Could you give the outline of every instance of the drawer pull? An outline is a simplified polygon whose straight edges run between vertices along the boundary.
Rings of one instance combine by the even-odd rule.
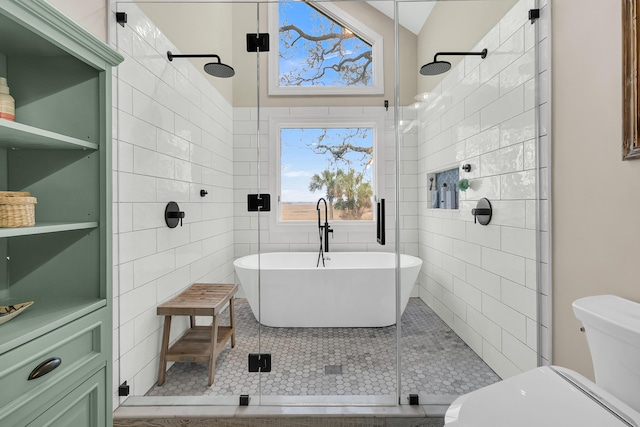
[[[54,357],[49,359],[48,359],[37,366],[29,375],[28,380],[31,380],[39,378],[47,374],[57,368],[62,362],[61,358]]]

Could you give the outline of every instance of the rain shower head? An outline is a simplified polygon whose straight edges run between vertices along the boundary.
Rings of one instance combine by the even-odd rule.
[[[422,66],[420,70],[420,74],[428,76],[438,75],[449,71],[451,67],[451,63],[446,61],[438,61],[437,58],[440,55],[465,55],[477,55],[484,59],[487,55],[487,49],[484,49],[480,52],[438,52],[434,57],[434,61],[426,64]]]
[[[215,58],[218,62],[210,62],[204,65],[204,70],[209,74],[215,77],[226,78],[235,76],[235,70],[230,66],[221,62],[219,56],[214,54],[200,54],[184,55],[172,54],[169,50],[167,53],[168,60],[171,61],[175,58]]]
[[[433,62],[423,65],[420,70],[420,74],[429,76],[438,75],[449,71],[451,67],[451,63],[446,61],[434,61]]]
[[[230,66],[226,64],[221,63],[218,57],[218,62],[211,62],[204,65],[204,70],[209,74],[216,77],[225,78],[234,77],[235,73],[234,69]]]

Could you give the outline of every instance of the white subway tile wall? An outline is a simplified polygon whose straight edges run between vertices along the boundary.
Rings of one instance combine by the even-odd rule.
[[[283,225],[276,222],[279,189],[275,177],[278,172],[275,167],[278,139],[271,136],[274,117],[295,119],[326,117],[329,122],[335,117],[348,117],[354,120],[369,120],[372,116],[383,117],[384,126],[378,132],[377,150],[383,150],[384,162],[380,163],[385,168],[382,179],[375,183],[380,187],[374,190],[377,195],[386,199],[387,219],[395,216],[395,167],[386,167],[396,161],[393,109],[386,111],[384,107],[373,107],[264,107],[260,109],[259,133],[257,123],[258,113],[257,108],[234,108],[233,186],[234,192],[235,254],[237,258],[257,252],[294,251],[317,251],[319,243],[318,232],[314,222],[303,225]],[[400,168],[409,172],[410,178],[402,184],[403,191],[400,198],[402,209],[405,213],[400,220],[405,226],[402,237],[403,250],[412,255],[418,256],[418,222],[417,207],[418,191],[415,178],[417,170],[417,153],[416,140],[406,142],[400,151]],[[367,224],[348,224],[335,221],[331,223],[334,232],[330,239],[330,250],[335,251],[394,251],[395,237],[395,221],[388,220],[386,226],[386,245],[377,244],[374,221]],[[258,214],[247,210],[247,194],[271,193],[271,211]],[[412,117],[403,118],[408,124],[416,118],[414,112]],[[318,198],[324,196],[319,191]]]
[[[114,391],[114,406],[118,406],[117,385],[127,380],[133,395],[143,394],[156,382],[162,319],[155,314],[155,307],[196,281],[233,283],[233,259],[260,251],[316,251],[319,237],[313,225],[288,230],[274,226],[278,191],[271,175],[276,148],[270,140],[270,117],[383,117],[384,125],[378,135],[384,155],[382,188],[375,191],[387,200],[387,246],[376,243],[374,225],[337,227],[331,245],[334,251],[393,251],[395,247],[395,208],[398,201],[401,252],[422,257],[424,265],[412,296],[419,296],[503,378],[536,366],[537,333],[536,322],[536,224],[545,232],[540,247],[547,245],[549,224],[546,180],[537,181],[536,163],[542,168],[541,176],[547,176],[549,141],[546,136],[549,92],[540,92],[540,147],[536,151],[535,76],[546,89],[549,78],[548,26],[543,18],[538,40],[541,55],[535,63],[535,29],[525,17],[534,0],[522,0],[475,47],[489,49],[488,58],[467,57],[445,77],[422,105],[399,108],[399,150],[395,146],[394,110],[381,107],[331,107],[261,108],[233,108],[188,61],[166,61],[166,50],[178,50],[134,4],[118,4],[118,10],[128,12],[129,24],[111,35],[126,60],[114,73],[114,190]],[[452,212],[429,208],[429,177],[438,171],[471,163],[471,173],[460,173],[471,181],[471,189],[460,193],[460,209]],[[481,197],[489,197],[495,210],[491,225],[484,227],[474,223],[470,211]],[[272,213],[247,212],[247,193],[272,193]],[[182,227],[168,229],[163,221],[164,207],[172,199],[186,212]],[[543,307],[548,306],[549,286],[548,251],[543,251],[540,269]],[[543,310],[542,351],[549,358],[549,312]],[[186,319],[175,319],[171,334],[172,341],[187,327]],[[396,156],[400,191],[396,201]],[[199,197],[201,188],[209,192],[206,198]],[[541,16],[549,17],[545,1]],[[536,205],[537,188],[543,201]]]
[[[540,191],[540,208],[536,202],[538,184],[543,188],[547,183],[538,181],[537,162],[544,170],[548,165],[547,157],[546,126],[540,129],[542,140],[540,151],[536,150],[535,78],[538,72],[541,80],[548,79],[547,62],[543,56],[536,67],[534,27],[528,19],[527,11],[535,6],[533,0],[522,0],[515,5],[472,51],[488,48],[488,58],[468,57],[452,70],[417,109],[418,126],[417,141],[419,228],[419,253],[424,262],[419,281],[419,295],[503,378],[537,366],[538,345],[536,293],[537,268],[536,257],[536,224],[538,220],[542,230],[548,230],[549,216],[538,217],[537,212],[549,209],[545,191]],[[470,173],[461,172],[461,178],[470,179],[470,190],[460,193],[460,210],[446,215],[440,210],[430,208],[427,176],[467,163],[473,167]],[[471,212],[479,198],[489,198],[494,209],[491,225],[474,224]],[[542,294],[549,294],[544,263],[541,268]],[[546,44],[547,34],[540,30],[538,43]],[[541,262],[547,263],[548,254],[543,250]],[[541,96],[539,102],[546,105],[549,96]],[[542,235],[541,248],[546,244]]]
[[[114,114],[114,206],[114,301],[114,376],[121,367],[120,377],[114,379],[114,405],[118,406],[117,386],[126,380],[133,395],[142,395],[156,382],[163,319],[155,313],[157,305],[174,296],[194,282],[232,283],[234,279],[234,215],[233,108],[187,60],[169,62],[166,58],[166,50],[178,51],[146,16],[134,4],[118,4],[118,10],[128,13],[128,26],[117,26],[117,48],[126,57],[113,83],[117,91]],[[183,224],[173,229],[167,227],[164,220],[164,209],[168,201],[175,201],[185,213]],[[182,319],[174,319],[171,331],[173,340],[188,326]],[[207,197],[200,197],[200,189],[208,191]]]

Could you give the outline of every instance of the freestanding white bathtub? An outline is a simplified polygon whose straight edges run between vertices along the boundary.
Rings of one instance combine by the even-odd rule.
[[[310,252],[251,254],[234,261],[235,270],[246,295],[253,314],[263,325],[275,327],[381,327],[396,324],[396,303],[395,276],[396,254],[373,252],[330,252],[325,254],[325,267],[316,267],[318,254]],[[421,258],[401,254],[401,311],[405,309],[422,264]],[[260,290],[257,284],[260,277]]]

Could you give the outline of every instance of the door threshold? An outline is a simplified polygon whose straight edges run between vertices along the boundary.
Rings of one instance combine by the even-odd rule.
[[[175,396],[167,397],[131,396],[118,408],[114,411],[114,426],[117,426],[116,420],[124,424],[128,420],[150,420],[190,418],[209,419],[226,418],[267,418],[280,417],[288,419],[319,418],[443,418],[448,406],[458,396],[450,395],[428,395],[420,393],[421,405],[396,404],[391,396],[258,396],[250,399],[249,406],[238,406],[238,396]]]

